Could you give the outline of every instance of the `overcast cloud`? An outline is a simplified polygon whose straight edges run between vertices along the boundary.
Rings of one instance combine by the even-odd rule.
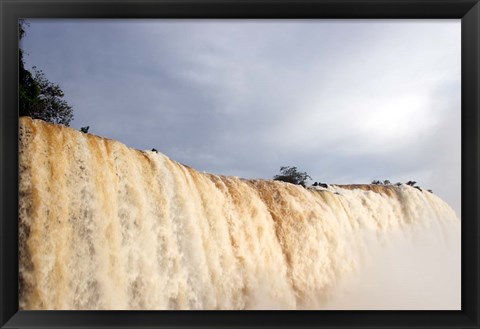
[[[27,66],[42,69],[50,81],[60,84],[75,114],[72,128],[90,125],[90,132],[120,141],[134,148],[147,149],[155,148],[173,159],[202,171],[251,178],[269,178],[278,173],[280,166],[292,165],[309,173],[313,180],[332,183],[368,183],[375,179],[388,179],[393,182],[415,180],[423,187],[432,189],[460,213],[460,20],[307,20],[244,21],[226,20],[31,20],[21,47],[25,48]]]

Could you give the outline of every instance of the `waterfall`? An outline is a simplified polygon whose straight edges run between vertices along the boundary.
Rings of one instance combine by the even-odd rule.
[[[327,188],[307,188],[273,180],[249,180],[200,172],[172,160],[161,153],[131,149],[116,141],[77,131],[73,129],[23,117],[20,121],[19,143],[19,296],[21,309],[79,310],[254,309],[320,309],[328,304],[345,278],[357,275],[370,260],[376,249],[389,248],[393,236],[400,236],[402,240],[414,243],[418,232],[427,232],[448,247],[452,232],[459,232],[460,222],[453,210],[435,194],[408,186],[358,185],[331,185]]]

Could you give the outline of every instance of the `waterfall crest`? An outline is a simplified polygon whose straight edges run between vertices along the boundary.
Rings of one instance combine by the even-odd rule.
[[[400,234],[406,239],[414,239],[416,231],[425,229],[446,240],[452,229],[459,230],[460,222],[453,210],[436,195],[407,186],[332,185],[327,188],[308,188],[271,180],[248,180],[199,172],[172,160],[160,153],[130,149],[119,142],[36,120],[21,117],[19,136],[19,248],[20,308],[31,310],[166,309],[319,309],[328,302],[342,278],[357,272],[368,259],[372,245],[387,246],[390,234]]]

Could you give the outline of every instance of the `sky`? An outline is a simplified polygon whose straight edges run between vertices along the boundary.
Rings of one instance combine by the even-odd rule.
[[[31,19],[22,43],[28,68],[35,66],[43,71],[49,80],[60,85],[74,111],[73,129],[90,125],[90,133],[121,141],[128,146],[144,150],[155,148],[172,159],[201,171],[247,178],[270,178],[279,173],[280,166],[295,166],[306,172],[316,181],[341,184],[362,183],[388,179],[393,183],[414,180],[422,187],[430,189],[451,205],[460,217],[461,171],[460,163],[461,147],[460,20],[69,20]]]

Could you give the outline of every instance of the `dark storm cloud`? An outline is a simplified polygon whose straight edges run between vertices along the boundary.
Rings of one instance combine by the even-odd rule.
[[[198,169],[216,173],[255,178],[270,178],[284,165],[295,165],[306,171],[316,180],[343,183],[369,182],[373,179],[389,179],[393,181],[417,180],[427,188],[431,188],[460,212],[460,21],[211,21],[74,21],[32,20],[23,45],[29,55],[26,63],[43,69],[50,80],[59,82],[75,112],[74,128],[90,124],[92,133],[117,139],[132,147],[147,149],[154,147],[174,159]]]

